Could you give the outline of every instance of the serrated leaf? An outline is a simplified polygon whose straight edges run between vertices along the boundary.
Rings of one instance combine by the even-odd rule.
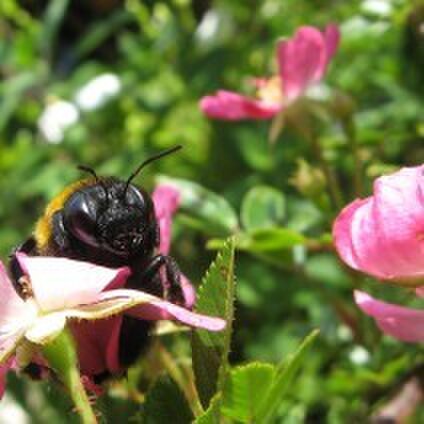
[[[241,207],[241,222],[246,230],[252,230],[262,228],[266,228],[278,225],[282,223],[285,216],[285,199],[284,194],[273,188],[266,186],[256,186],[247,193],[243,199]]]
[[[232,370],[224,388],[222,405],[221,410],[223,415],[234,420],[246,423],[258,422],[255,419],[258,411],[264,401],[268,391],[272,385],[275,374],[275,368],[273,365],[264,363],[250,363],[250,364],[236,368]]]
[[[294,354],[290,356],[288,360],[283,361],[278,367],[274,381],[268,392],[265,400],[258,411],[256,423],[273,423],[274,421],[277,410],[287,392],[309,349],[319,333],[319,330],[314,330],[308,335]]]
[[[144,424],[168,424],[172,422],[174,424],[186,424],[192,422],[193,418],[192,412],[186,399],[178,386],[172,379],[167,376],[161,376],[156,382],[152,388],[148,393],[144,404],[143,405],[142,418],[141,422]]]
[[[168,184],[176,188],[180,192],[181,198],[180,211],[186,214],[186,220],[187,224],[206,233],[206,234],[219,237],[226,237],[234,233],[238,227],[238,220],[237,215],[227,200],[214,192],[210,191],[198,184],[182,179],[176,179],[162,176],[158,178],[159,183]]]
[[[210,401],[217,391],[224,386],[228,365],[227,361],[232,331],[232,324],[234,313],[234,294],[235,290],[234,271],[234,239],[230,239],[219,254],[209,269],[198,292],[195,312],[220,317],[226,320],[227,324],[225,330],[218,332],[210,332],[198,329],[194,330],[192,335],[193,368],[195,376],[196,385],[200,400],[204,408],[208,407]]]

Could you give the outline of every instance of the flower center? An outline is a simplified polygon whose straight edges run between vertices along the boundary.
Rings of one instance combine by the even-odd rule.
[[[278,76],[274,76],[263,82],[259,86],[257,92],[257,97],[267,103],[272,104],[282,104],[284,100],[282,89],[282,79]]]

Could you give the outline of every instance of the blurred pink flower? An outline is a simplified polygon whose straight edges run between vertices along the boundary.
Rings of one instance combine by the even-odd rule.
[[[73,321],[72,328],[77,342],[81,371],[89,377],[105,370],[116,372],[121,368],[118,362],[118,343],[122,320],[122,312],[143,320],[156,320],[163,319],[176,320],[189,326],[203,328],[212,331],[221,331],[225,326],[225,321],[221,319],[197,314],[188,309],[139,290],[124,289],[126,280],[130,274],[130,269],[125,267],[114,269],[94,265],[90,263],[55,257],[30,257],[18,253],[17,258],[27,278],[31,296],[24,300],[16,292],[2,264],[0,262],[0,290],[2,294],[0,298],[0,395],[3,393],[7,371],[18,361],[17,367],[27,365],[36,354],[33,347],[44,345],[56,337],[64,328],[68,321]],[[160,187],[155,195],[159,222],[164,233],[164,246],[168,249],[167,237],[170,237],[170,217],[175,209],[165,207],[168,201],[175,202],[174,189]],[[194,291],[187,279],[183,279],[183,288],[187,305],[191,306],[194,300]],[[26,350],[27,355],[14,355],[17,350]],[[26,357],[27,363],[19,363],[19,357]],[[92,381],[87,379],[88,387]]]
[[[413,287],[417,296],[424,297],[424,165],[415,167],[404,168],[394,174],[378,178],[374,184],[373,196],[363,199],[357,199],[343,209],[335,221],[333,228],[333,236],[336,248],[343,261],[353,268],[371,275],[381,280],[396,282],[400,285]],[[365,293],[356,291],[355,301],[364,313],[373,317],[382,331],[400,340],[411,342],[424,341],[424,311],[416,310],[379,301]]]
[[[306,90],[310,85],[319,81],[323,78],[329,63],[337,49],[340,37],[337,25],[332,24],[327,26],[323,33],[311,26],[302,26],[296,32],[293,38],[287,40],[283,40],[278,43],[276,52],[279,74],[268,79],[260,78],[254,81],[257,88],[257,98],[250,98],[230,91],[220,90],[214,95],[203,97],[200,102],[200,109],[210,118],[229,120],[256,119],[270,119],[275,115],[304,94]]]

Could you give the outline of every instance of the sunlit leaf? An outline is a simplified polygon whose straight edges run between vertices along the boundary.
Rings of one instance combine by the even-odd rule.
[[[202,330],[194,330],[192,337],[193,367],[195,375],[196,385],[202,405],[207,408],[211,399],[220,388],[224,386],[228,365],[227,358],[230,347],[234,309],[234,293],[235,289],[234,270],[234,242],[231,238],[218,255],[215,261],[210,267],[198,292],[195,311],[201,313],[224,318],[228,322],[225,330],[218,332],[210,332]]]

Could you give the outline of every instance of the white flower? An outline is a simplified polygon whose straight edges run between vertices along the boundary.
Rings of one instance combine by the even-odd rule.
[[[72,103],[62,100],[56,100],[46,106],[38,120],[37,125],[43,136],[47,142],[56,144],[61,142],[64,137],[65,130],[69,127],[77,122],[79,118],[79,112],[76,106]]]
[[[80,108],[82,110],[90,111],[98,108],[104,105],[109,100],[120,92],[122,85],[120,79],[115,74],[109,73],[105,73],[94,78],[80,88],[75,95],[75,102]]]

